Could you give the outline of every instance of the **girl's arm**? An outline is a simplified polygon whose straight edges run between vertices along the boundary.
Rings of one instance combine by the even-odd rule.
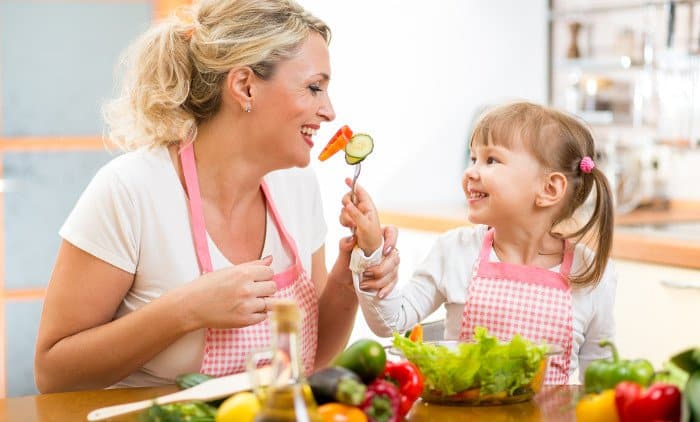
[[[580,349],[579,356],[579,376],[581,383],[584,380],[585,370],[593,360],[600,359],[610,358],[612,354],[609,348],[603,348],[599,347],[598,343],[603,340],[614,341],[615,333],[614,307],[617,284],[617,276],[611,261],[608,266],[600,282],[590,294],[591,296],[593,314],[585,334],[584,340]],[[576,309],[574,312],[581,311]]]
[[[360,277],[361,271],[353,272],[353,278],[356,291],[363,314],[371,330],[380,337],[387,337],[392,335],[394,331],[402,332],[414,326],[432,313],[445,302],[445,298],[438,288],[438,283],[442,258],[436,254],[431,254],[415,272],[407,283],[400,291],[395,289],[382,299],[376,290],[368,290],[363,288],[364,281],[360,283]],[[364,265],[359,262],[363,259],[356,249],[353,253],[353,264],[358,263],[356,269],[361,269]],[[368,288],[372,284],[368,283]]]
[[[344,348],[353,329],[358,305],[357,296],[353,287],[351,273],[349,268],[350,260],[350,255],[355,243],[351,236],[340,240],[339,255],[330,273],[326,273],[324,246],[312,255],[312,278],[320,295],[319,304],[319,325],[316,367],[322,368],[328,365]],[[394,227],[387,227],[383,231],[385,249],[380,264],[370,269],[373,273],[373,281],[381,287],[390,288],[396,284],[399,260],[394,248],[398,234]]]

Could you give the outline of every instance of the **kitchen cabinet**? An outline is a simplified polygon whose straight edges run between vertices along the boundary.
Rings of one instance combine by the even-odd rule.
[[[664,207],[670,198],[691,198],[686,178],[676,176],[679,166],[700,142],[700,110],[697,92],[700,81],[700,41],[698,33],[700,26],[700,0],[677,2],[629,0],[586,1],[582,0],[558,0],[550,2],[549,41],[549,104],[585,119],[597,142],[597,162],[612,184],[618,212],[628,212],[641,205]]]
[[[625,260],[615,260],[618,279],[615,313],[617,328],[617,343],[623,357],[644,357],[650,360],[657,368],[674,353],[690,346],[700,345],[700,336],[697,327],[697,317],[700,304],[700,270],[690,269]]]

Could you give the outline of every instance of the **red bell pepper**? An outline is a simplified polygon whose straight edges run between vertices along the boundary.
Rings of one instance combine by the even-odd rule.
[[[400,411],[401,394],[398,388],[392,382],[378,378],[369,385],[365,394],[365,399],[360,407],[367,417],[370,422],[397,422],[400,420],[399,409]]]
[[[680,422],[682,392],[674,385],[663,383],[654,383],[645,390],[638,384],[624,380],[615,387],[615,401],[618,414],[621,422]]]
[[[401,394],[401,403],[399,413],[402,418],[409,412],[415,401],[419,398],[423,391],[423,380],[419,370],[411,361],[394,362],[388,361],[383,372],[380,377],[396,384]]]

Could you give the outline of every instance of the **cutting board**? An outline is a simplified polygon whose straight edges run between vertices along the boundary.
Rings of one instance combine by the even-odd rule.
[[[208,401],[227,397],[235,393],[252,389],[251,378],[249,374],[245,373],[231,375],[212,379],[190,388],[173,393],[165,395],[152,399],[117,405],[96,409],[89,413],[87,417],[88,421],[99,421],[115,417],[116,416],[143,410],[155,404],[165,404],[179,402],[196,400],[201,401]],[[257,369],[257,378],[262,386],[269,385],[272,374],[270,366]]]

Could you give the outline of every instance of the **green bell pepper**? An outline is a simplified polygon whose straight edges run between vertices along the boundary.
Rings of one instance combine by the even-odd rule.
[[[602,359],[594,361],[586,368],[584,381],[586,393],[598,393],[604,390],[614,388],[620,381],[630,381],[646,387],[650,385],[654,378],[655,372],[653,366],[649,361],[644,359],[630,360],[620,360],[617,349],[613,343],[608,341],[600,341],[600,347],[609,347],[612,351],[612,359]]]

